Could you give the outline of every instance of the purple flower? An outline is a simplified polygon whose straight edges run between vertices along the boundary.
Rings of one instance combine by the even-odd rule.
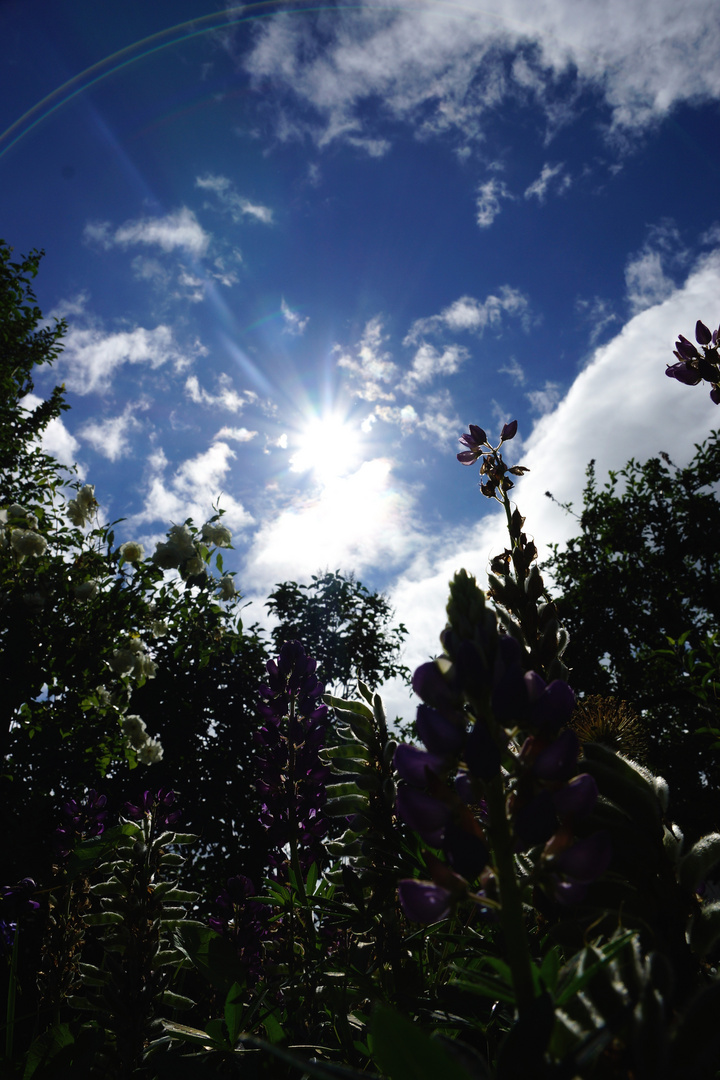
[[[64,859],[70,854],[78,840],[102,835],[105,827],[107,797],[91,789],[83,800],[71,799],[64,803],[62,809],[63,821],[55,832],[55,850],[59,858]]]
[[[590,774],[584,773],[576,776],[552,795],[557,814],[562,819],[572,819],[584,816],[592,811],[597,801],[599,793],[596,781]]]
[[[586,884],[593,882],[607,870],[612,857],[612,848],[609,833],[604,830],[600,830],[576,842],[554,857],[552,861],[553,869],[575,882]]]
[[[421,788],[425,787],[427,775],[426,770],[429,770],[438,777],[444,770],[445,759],[438,755],[428,753],[408,744],[398,744],[393,759],[393,766],[403,780],[412,786]]]
[[[419,833],[425,842],[436,848],[440,845],[444,830],[451,817],[450,808],[431,795],[405,784],[398,786],[396,806],[398,814],[406,824]]]
[[[696,324],[695,334],[696,340],[700,345],[705,346],[709,345],[711,343],[713,335],[709,329],[702,321],[698,320]]]
[[[505,424],[501,433],[501,442],[508,441],[514,438],[516,434],[518,426],[518,420],[514,420]]]
[[[398,885],[398,894],[401,905],[406,915],[411,921],[428,924],[442,920],[450,914],[453,900],[452,893],[447,889],[432,882],[413,879],[402,879]]]
[[[11,951],[14,943],[18,922],[26,915],[31,914],[39,909],[40,904],[31,897],[36,890],[37,886],[34,880],[28,877],[23,879],[15,886],[0,886],[0,954]]]
[[[677,354],[684,360],[700,359],[700,354],[694,344],[682,335],[679,335],[678,340],[675,345]]]
[[[180,812],[171,808],[175,805],[176,795],[171,789],[161,788],[155,795],[147,789],[138,804],[126,803],[124,807],[125,816],[137,821],[141,820],[146,817],[152,817],[153,829],[162,829],[174,824],[180,819]]]
[[[668,366],[665,370],[666,376],[673,378],[685,385],[691,386],[696,385],[701,381],[701,377],[696,368],[684,361],[679,362]]]
[[[720,404],[720,387],[714,387],[710,393],[711,400],[716,404]]]
[[[489,849],[483,838],[479,834],[479,830],[464,828],[462,823],[450,822],[445,830],[442,845],[443,851],[454,871],[470,882],[477,877],[487,865],[489,860]],[[476,820],[472,817],[472,826]]]
[[[501,762],[501,754],[488,729],[487,725],[481,720],[477,720],[467,740],[464,755],[464,759],[471,773],[478,779],[487,781],[499,774]]]
[[[460,437],[459,441],[469,448],[457,455],[458,461],[464,465],[472,465],[483,453],[482,446],[488,447],[486,432],[476,425],[469,425],[469,433],[465,433]]]
[[[579,751],[579,742],[576,734],[571,728],[566,728],[546,747],[535,758],[532,768],[533,775],[541,780],[552,781],[568,780],[575,773]]]
[[[456,723],[428,705],[422,704],[417,708],[416,725],[417,733],[431,754],[442,755],[451,755],[459,753],[465,741],[465,725]]]
[[[544,732],[555,732],[568,724],[575,705],[575,693],[564,680],[554,680],[547,685],[535,672],[530,672],[525,677],[530,700],[530,710],[529,721],[532,726]]]

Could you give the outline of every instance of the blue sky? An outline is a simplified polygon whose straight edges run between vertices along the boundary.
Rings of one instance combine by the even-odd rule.
[[[492,505],[478,494],[474,471],[457,465],[458,437],[473,422],[496,434],[506,420],[518,418],[520,432],[507,457],[532,469],[517,485],[518,503],[540,545],[572,534],[572,523],[543,493],[578,502],[589,458],[604,470],[666,450],[682,463],[719,418],[703,387],[688,389],[662,376],[678,332],[690,335],[698,317],[714,328],[720,320],[720,67],[715,0],[511,0],[478,4],[251,5],[226,10],[202,0],[163,5],[5,0],[0,9],[0,233],[20,254],[39,246],[47,252],[36,288],[41,309],[69,321],[65,352],[52,373],[65,381],[72,410],[48,433],[47,444],[64,460],[77,461],[109,518],[125,516],[122,530],[151,549],[171,522],[206,519],[218,494],[236,547],[227,560],[256,617],[272,584],[325,569],[355,570],[367,585],[387,590],[411,632],[406,660],[413,665],[435,651],[449,575],[462,564],[481,579],[504,538]]]

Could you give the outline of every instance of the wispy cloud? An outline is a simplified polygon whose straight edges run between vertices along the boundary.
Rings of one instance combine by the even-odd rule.
[[[491,294],[483,301],[468,295],[459,298],[437,315],[417,320],[410,329],[403,344],[413,344],[419,342],[426,334],[433,334],[446,330],[454,333],[465,332],[481,334],[486,328],[499,325],[504,315],[519,317],[527,316],[529,309],[528,298],[519,290],[506,285],[498,289],[498,295]]]
[[[564,163],[553,165],[546,163],[542,168],[540,175],[528,186],[524,193],[524,199],[537,198],[540,203],[544,201],[551,183],[558,181],[552,185],[559,194],[570,188],[572,182],[571,178],[567,173],[563,173]]]
[[[91,445],[96,452],[114,462],[128,456],[133,456],[131,440],[131,434],[140,429],[141,425],[136,414],[149,408],[149,402],[143,400],[135,402],[129,402],[120,415],[100,420],[91,420],[82,425],[78,431],[79,436]]]
[[[247,217],[268,225],[273,223],[273,211],[268,207],[252,201],[246,197],[239,194],[229,178],[217,175],[208,174],[201,177],[197,177],[195,183],[196,187],[214,194],[221,209],[229,214],[235,223],[240,223]]]
[[[115,373],[125,365],[145,365],[154,370],[166,364],[172,364],[176,370],[181,370],[192,362],[192,358],[176,343],[171,327],[161,324],[151,330],[141,327],[128,331],[107,333],[99,326],[83,327],[73,323],[64,338],[64,347],[57,363],[64,370],[67,387],[81,395],[92,393],[105,393],[110,389]]]
[[[230,440],[243,443],[248,442],[257,437],[258,432],[249,430],[244,427],[232,427],[224,426],[213,436],[213,440]]]
[[[398,366],[392,361],[390,353],[382,349],[388,337],[384,332],[381,316],[377,316],[367,322],[360,341],[353,354],[343,351],[340,346],[336,346],[338,366],[348,371],[355,381],[357,395],[367,401],[394,400],[394,393],[388,386],[396,381]]]
[[[224,373],[218,377],[218,392],[213,394],[201,387],[197,376],[191,374],[187,379],[185,385],[185,393],[194,403],[213,408],[221,408],[233,412],[240,412],[248,402],[254,400],[256,396],[245,392],[239,393],[233,388],[231,377]]]
[[[665,221],[648,229],[648,238],[642,249],[628,260],[625,271],[626,290],[631,312],[635,314],[662,301],[672,293],[675,286],[673,278],[669,275],[668,270],[684,267],[687,257],[687,253],[677,229],[671,221]]]
[[[285,324],[284,331],[294,336],[299,336],[303,334],[309,322],[309,316],[301,317],[298,312],[292,310],[287,304],[284,298],[281,299],[281,311]]]
[[[221,506],[226,511],[222,521],[234,531],[245,530],[254,523],[253,517],[238,500],[226,492],[226,479],[236,454],[226,442],[217,440],[205,451],[185,460],[171,476],[167,477],[167,460],[162,450],[155,450],[148,462],[149,473],[145,485],[145,494],[142,509],[128,519],[127,528],[138,528],[143,525],[161,523],[165,528],[168,522],[180,523],[190,516],[199,524],[211,515],[214,501],[221,495]]]
[[[501,200],[507,200],[513,198],[505,182],[496,178],[492,178],[478,186],[476,196],[476,223],[482,228],[489,228],[501,211]]]
[[[336,140],[366,142],[368,150],[380,136],[374,110],[363,107],[370,101],[382,101],[382,115],[409,123],[421,138],[451,132],[466,144],[483,139],[485,115],[504,104],[528,100],[545,110],[550,127],[579,115],[581,94],[590,92],[604,100],[611,116],[611,130],[633,132],[651,126],[681,102],[719,99],[720,75],[714,50],[715,6],[713,0],[689,0],[680,7],[674,0],[629,4],[620,0],[599,0],[589,5],[574,0],[508,0],[499,16],[475,3],[465,10],[421,10],[411,5],[390,11],[371,8],[336,13],[332,20],[297,19],[279,14],[256,28],[254,46],[241,62],[260,86],[271,87],[278,111],[278,132],[282,138],[310,136],[320,148]],[[306,109],[290,113],[286,102],[299,99]],[[688,77],[687,56],[692,56],[692,78]]]
[[[410,395],[417,393],[419,389],[439,376],[455,374],[469,356],[469,352],[465,347],[457,345],[450,345],[441,350],[431,344],[423,342],[418,349],[415,355],[410,369],[398,384],[398,389]]]
[[[113,231],[111,224],[107,222],[91,222],[86,225],[84,231],[84,239],[88,242],[97,244],[107,249],[113,246],[129,247],[139,245],[159,247],[164,252],[182,251],[196,257],[204,257],[210,242],[210,237],[198,222],[193,212],[185,206],[162,217],[147,217],[128,221]]]

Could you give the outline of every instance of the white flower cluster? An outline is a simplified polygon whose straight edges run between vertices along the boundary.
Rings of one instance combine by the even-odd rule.
[[[230,546],[232,538],[230,530],[219,522],[208,522],[203,525],[201,535],[203,540],[210,544],[213,544],[220,547],[226,547]]]
[[[159,762],[163,756],[163,748],[159,740],[151,737],[147,734],[145,722],[137,715],[132,714],[124,717],[122,724],[122,730],[131,746],[136,750],[137,759],[141,764],[150,765]]]
[[[238,595],[237,590],[235,586],[233,577],[229,574],[225,574],[220,580],[219,585],[220,596],[222,600],[230,600]]]
[[[107,664],[117,676],[130,675],[136,678],[142,677],[151,678],[155,677],[157,666],[150,658],[144,650],[144,646],[140,638],[132,638],[126,646],[115,650]]]
[[[73,587],[73,593],[78,600],[89,600],[95,597],[99,590],[98,582],[94,580],[88,580],[78,584]]]
[[[12,504],[6,510],[0,511],[0,543],[4,546],[10,545],[15,553],[23,559],[29,556],[41,556],[47,548],[47,541],[41,534],[37,532],[38,520],[34,514],[19,504]]]
[[[119,553],[124,562],[129,563],[136,563],[142,560],[144,553],[144,549],[143,545],[135,541],[129,541],[122,544],[119,549]]]
[[[69,500],[67,508],[67,514],[72,524],[79,527],[82,527],[89,523],[98,505],[94,495],[94,485],[85,484],[80,490],[75,498]]]
[[[202,573],[206,567],[204,561],[197,551],[192,534],[186,525],[175,525],[169,530],[167,542],[158,543],[151,560],[162,569],[180,569],[183,577],[192,576]]]

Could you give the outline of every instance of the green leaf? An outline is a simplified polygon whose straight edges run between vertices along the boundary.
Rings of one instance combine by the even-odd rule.
[[[449,1052],[436,1040],[431,1038],[423,1029],[389,1006],[378,1005],[373,1014],[370,1026],[373,1058],[388,1080],[439,1080],[446,1077],[455,1080],[471,1080],[468,1073]]]
[[[242,1021],[244,1010],[242,998],[243,990],[238,982],[234,982],[227,994],[224,1007],[224,1014],[225,1022],[228,1032],[230,1045],[235,1046],[238,1040],[242,1027]]]

